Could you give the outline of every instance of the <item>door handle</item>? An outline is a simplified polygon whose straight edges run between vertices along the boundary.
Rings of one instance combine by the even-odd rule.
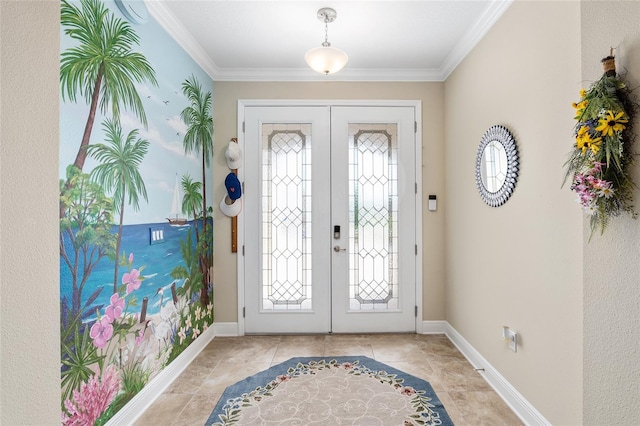
[[[335,245],[333,248],[334,251],[337,252],[341,252],[346,251],[346,248],[342,248],[338,245]]]

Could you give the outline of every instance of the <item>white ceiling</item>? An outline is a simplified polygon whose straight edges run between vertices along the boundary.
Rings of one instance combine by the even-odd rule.
[[[424,0],[339,0],[314,1],[298,0],[281,1],[209,0],[147,0],[148,10],[214,80],[254,81],[321,80],[366,81],[443,81],[472,49],[511,4],[511,0],[488,1],[484,0],[450,0],[446,1]],[[324,23],[317,19],[317,10],[323,7],[333,7],[337,12],[337,19],[328,26],[328,38],[332,45],[345,51],[350,57],[346,67],[336,74],[325,76],[309,69],[303,58],[308,49],[320,46],[324,39]]]

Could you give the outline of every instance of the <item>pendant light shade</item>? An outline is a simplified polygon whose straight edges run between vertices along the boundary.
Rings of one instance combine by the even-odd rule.
[[[320,47],[314,48],[308,51],[305,56],[305,59],[308,65],[314,70],[320,73],[327,74],[331,74],[340,71],[346,64],[348,60],[347,54],[341,50],[330,46],[328,47]]]
[[[328,23],[332,22],[336,19],[337,15],[336,11],[331,8],[323,8],[317,11],[317,18],[325,23],[325,39],[321,47],[314,48],[308,51],[305,56],[305,60],[312,69],[320,73],[327,75],[340,71],[346,64],[348,60],[347,54],[342,50],[332,47],[328,40]]]

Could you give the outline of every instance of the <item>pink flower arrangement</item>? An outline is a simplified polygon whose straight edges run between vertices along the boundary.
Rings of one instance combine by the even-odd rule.
[[[578,201],[582,206],[586,210],[592,214],[596,211],[596,205],[600,197],[609,198],[613,196],[614,190],[612,182],[599,178],[603,164],[599,162],[594,162],[592,168],[583,173],[576,173],[571,187],[578,195]]]
[[[90,336],[93,340],[94,345],[99,348],[104,348],[109,340],[112,336],[114,330],[110,320],[109,320],[108,316],[104,316],[95,323],[94,323],[90,330]]]
[[[126,285],[126,293],[129,294],[133,291],[139,289],[141,284],[140,273],[139,269],[132,269],[131,271],[124,274],[122,278],[122,283]]]
[[[74,390],[73,395],[73,400],[69,399],[64,402],[66,412],[62,412],[62,424],[70,426],[78,426],[93,425],[100,416],[109,406],[115,398],[119,390],[120,385],[120,381],[117,369],[112,364],[105,368],[101,381],[96,374],[88,379],[89,380],[81,385],[80,390]]]

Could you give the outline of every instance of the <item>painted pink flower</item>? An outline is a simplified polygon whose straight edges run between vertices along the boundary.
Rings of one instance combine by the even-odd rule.
[[[132,269],[131,271],[124,274],[122,278],[122,283],[126,285],[126,293],[129,294],[133,291],[139,289],[141,284],[140,276],[140,272],[136,269]]]
[[[132,253],[131,252],[128,259],[130,265],[131,263],[132,265],[134,258],[134,254]]]
[[[144,339],[144,337],[145,329],[140,329],[138,332],[138,333],[135,340],[136,342],[136,346],[140,346],[140,345]]]
[[[118,293],[114,293],[110,299],[110,305],[106,308],[105,313],[106,317],[108,318],[110,323],[111,323],[116,319],[120,317],[124,308],[124,299],[119,297]]]
[[[113,327],[110,322],[108,316],[104,316],[92,326],[90,330],[90,336],[93,340],[94,345],[99,348],[104,348],[106,344],[113,334]]]
[[[288,381],[292,378],[291,377],[290,375],[279,375],[276,377],[276,381],[281,383],[284,382]]]
[[[117,369],[112,365],[105,368],[102,378],[100,379],[95,375],[89,378],[89,380],[81,385],[79,390],[73,390],[73,399],[69,399],[64,402],[65,411],[62,414],[62,424],[72,426],[93,425],[100,416],[109,406],[113,401],[119,391],[120,385],[120,380]]]

